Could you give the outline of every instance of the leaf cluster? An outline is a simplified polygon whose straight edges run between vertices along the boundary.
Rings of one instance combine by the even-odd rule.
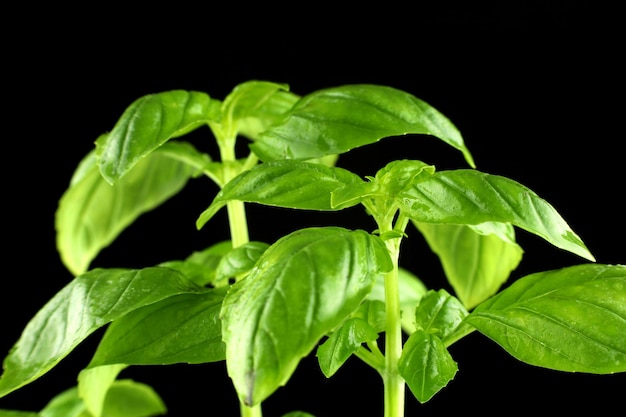
[[[44,375],[98,329],[107,328],[88,366],[79,374],[77,386],[59,395],[37,416],[150,416],[167,411],[156,393],[147,386],[117,377],[127,366],[225,362],[244,415],[259,415],[262,402],[290,380],[301,359],[315,351],[322,373],[331,378],[352,355],[381,374],[388,398],[399,398],[405,383],[418,401],[427,402],[453,379],[458,369],[448,347],[476,330],[523,362],[560,371],[606,374],[626,371],[626,266],[598,264],[583,242],[550,203],[516,180],[479,171],[456,126],[432,106],[404,91],[380,85],[347,85],[319,90],[301,97],[290,92],[287,85],[251,80],[235,87],[223,101],[198,91],[169,91],[140,97],[127,108],[111,131],[97,138],[94,150],[82,159],[56,211],[57,247],[62,260],[75,277],[34,316],[4,361],[0,396],[5,396]],[[208,227],[216,212],[227,207],[232,240],[214,242],[184,259],[170,260],[141,269],[89,268],[94,258],[143,213],[157,208],[197,178],[208,178],[220,187],[212,202],[194,221],[198,229]],[[470,168],[440,171],[421,160],[396,160],[363,178],[340,166],[340,155],[386,138],[418,140],[425,134],[439,139],[462,154]],[[334,211],[359,208],[368,212],[373,224],[352,231],[340,226],[303,228],[272,242],[249,241],[243,206],[250,203],[297,210]],[[522,278],[500,291],[524,253],[515,239],[516,227],[588,261],[559,270],[539,272]],[[399,250],[405,235],[419,232],[439,259],[454,294],[425,286],[417,276],[399,265]],[[184,136],[203,126],[208,126],[219,148],[219,157],[198,151]],[[237,140],[247,140],[249,153],[242,158],[234,154]],[[385,417],[403,415],[390,404]],[[118,410],[121,402],[134,405]]]

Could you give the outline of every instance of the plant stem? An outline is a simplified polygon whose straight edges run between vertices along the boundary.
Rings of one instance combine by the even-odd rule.
[[[261,405],[260,404],[252,407],[245,406],[242,402],[240,409],[240,416],[243,417],[262,417]]]
[[[386,313],[385,348],[385,369],[383,374],[384,394],[384,417],[403,417],[405,401],[405,382],[398,370],[398,364],[402,351],[403,343],[402,336],[401,313],[398,272],[399,266],[399,254],[402,237],[384,240],[393,264],[393,269],[385,275],[384,282]],[[410,220],[400,212],[394,226],[390,216],[385,216],[377,221],[381,234],[393,230],[403,235]]]
[[[244,204],[242,201],[235,201],[237,200],[227,202],[227,208],[229,223],[231,239],[233,247],[234,248],[249,242],[247,222]]]
[[[398,277],[398,265],[399,249],[401,238],[387,239],[385,242],[391,256],[393,263],[393,270],[385,275],[384,280],[386,311],[385,352],[385,370],[383,374],[384,394],[384,417],[404,417],[405,390],[405,381],[400,375],[398,369],[398,363],[402,350],[402,335],[400,311],[400,303]]]

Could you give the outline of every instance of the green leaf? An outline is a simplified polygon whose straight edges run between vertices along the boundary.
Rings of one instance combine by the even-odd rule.
[[[237,85],[223,101],[221,109],[221,121],[222,127],[228,126],[233,130],[251,139],[256,139],[268,126],[281,120],[284,116],[298,100],[299,96],[289,92],[289,85],[263,81],[249,81]]]
[[[224,296],[224,291],[219,288],[201,292],[175,295],[133,311],[113,322],[107,329],[88,368],[111,364],[146,365],[163,365],[181,363],[195,364],[220,361],[225,359],[225,348],[221,338],[221,325],[219,314]]]
[[[371,299],[367,299],[362,302],[357,310],[352,314],[352,318],[359,318],[365,320],[372,329],[377,333],[383,332],[386,328],[386,313],[385,304],[383,301]],[[374,288],[378,285],[378,279],[377,281]]]
[[[370,291],[378,275],[391,269],[392,263],[384,243],[377,237],[364,232],[332,227],[301,229],[280,239],[267,249],[248,276],[232,286],[224,301],[222,311],[224,340],[227,346],[226,359],[229,374],[242,402],[248,405],[259,404],[290,378],[300,360],[310,352],[323,336],[335,328],[355,310]]]
[[[216,271],[220,262],[225,255],[232,251],[232,245],[231,241],[223,241],[212,245],[203,250],[194,252],[184,260],[176,260],[164,262],[158,265],[177,270],[199,286],[206,286],[210,284],[214,284],[216,280]]]
[[[216,281],[232,278],[250,271],[256,262],[269,246],[268,243],[251,241],[253,242],[248,242],[233,249],[220,259],[215,271],[216,277]]]
[[[556,370],[602,374],[626,372],[626,266],[620,265],[584,264],[556,270],[532,274],[518,280],[509,287],[480,305],[465,320],[482,333],[496,342],[514,357],[526,363]]]
[[[43,408],[39,414],[40,417],[93,417],[88,411],[83,401],[79,396],[77,387],[73,387],[64,391],[57,395]]]
[[[0,409],[0,417],[41,417],[39,413],[35,412],[14,410]],[[62,417],[66,417],[68,416],[64,416]]]
[[[458,369],[456,362],[453,360],[441,339],[434,334],[422,330],[418,330],[411,334],[404,345],[402,353],[398,363],[398,369],[400,374],[405,380],[413,395],[422,403],[427,402],[453,379]]]
[[[172,151],[180,150],[180,146],[168,146],[141,161],[132,172],[112,186],[103,179],[97,169],[94,152],[90,152],[81,162],[68,188],[61,197],[55,216],[56,238],[57,249],[65,266],[76,276],[87,270],[91,262],[103,248],[107,247],[121,232],[142,214],[155,208],[180,191],[194,174],[195,168],[169,156]]]
[[[108,183],[112,184],[121,178],[129,171],[143,158],[172,138],[181,136],[219,117],[219,110],[220,102],[212,99],[205,93],[192,91],[175,90],[143,96],[135,101],[126,109],[109,134],[100,136],[96,142],[96,149],[100,171]]]
[[[375,178],[370,178],[370,182],[353,183],[333,191],[331,198],[331,205],[334,207],[346,207],[355,205],[366,200],[372,200],[373,208],[379,214],[383,215],[389,210],[396,211],[395,202],[396,195],[405,188],[411,185],[422,177],[430,175],[436,171],[434,167],[423,162],[415,160],[397,160],[389,163],[377,172]]]
[[[230,201],[235,200],[288,208],[316,210],[334,210],[330,202],[332,191],[349,184],[357,184],[362,182],[358,176],[344,169],[305,162],[285,160],[260,164],[236,177],[231,181],[220,191],[211,204],[199,217],[197,221],[197,227],[201,228],[216,212]]]
[[[161,398],[152,388],[145,384],[126,379],[115,381],[109,390],[105,402],[103,416],[110,417],[149,417],[167,414],[167,409]]]
[[[415,313],[416,328],[434,334],[440,339],[445,342],[455,331],[461,324],[468,313],[465,308],[458,299],[448,294],[444,289],[436,291],[432,290],[428,291],[420,301]]]
[[[399,194],[397,202],[401,210],[405,215],[418,222],[475,225],[487,222],[510,223],[543,238],[555,246],[578,255],[591,261],[595,260],[580,238],[572,230],[556,210],[548,203],[531,190],[515,181],[502,176],[492,175],[473,170],[453,170],[438,172],[404,190]]]
[[[283,417],[315,417],[314,415],[306,412],[298,411],[293,411],[283,415]]]
[[[78,379],[78,389],[79,395],[85,405],[85,407],[93,417],[103,417],[103,412],[106,396],[110,388],[115,381],[119,373],[126,368],[126,364],[114,364],[116,365],[102,366],[95,368],[81,370]]]
[[[107,393],[102,413],[102,417],[150,417],[166,414],[167,410],[162,400],[152,388],[144,384],[125,379],[113,382]],[[86,407],[75,386],[56,396],[38,415],[42,417],[93,417]]]
[[[339,329],[332,333],[326,341],[318,347],[316,355],[321,369],[325,376],[329,379],[339,369],[352,354],[358,350],[362,343],[378,339],[378,333],[364,320],[360,318],[351,318],[341,325]]]
[[[196,291],[197,287],[178,272],[167,268],[154,267],[138,270],[112,269],[95,269],[74,279],[53,297],[27,324],[21,336],[4,360],[4,372],[0,378],[0,398],[35,380],[51,369],[94,331],[136,309],[156,302],[176,294]]]
[[[298,159],[308,159],[325,155],[344,153],[351,149],[376,142],[385,137],[409,134],[422,134],[435,136],[462,152],[469,165],[474,167],[472,156],[465,146],[462,136],[455,126],[443,115],[427,103],[403,91],[385,86],[362,84],[354,84],[319,90],[301,98],[288,114],[284,122],[270,128],[261,134],[259,139],[251,145],[252,150],[263,160]]]
[[[477,233],[473,228],[464,225],[424,223],[414,222],[415,225],[424,236],[431,249],[438,255],[448,280],[458,297],[467,309],[473,308],[478,304],[494,294],[509,277],[510,273],[518,266],[522,258],[523,251],[520,246],[507,240],[502,240],[498,235]],[[509,224],[501,224],[507,226],[513,234],[513,227]]]

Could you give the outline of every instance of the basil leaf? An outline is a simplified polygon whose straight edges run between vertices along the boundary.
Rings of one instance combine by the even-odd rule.
[[[124,178],[111,185],[104,180],[98,171],[94,151],[90,152],[81,162],[74,175],[69,187],[62,195],[55,215],[56,239],[57,248],[64,264],[75,276],[84,273],[101,250],[111,244],[120,233],[142,214],[155,208],[179,192],[197,171],[195,167],[179,159],[183,144],[176,146],[167,146],[145,158]],[[193,152],[190,145],[185,147],[188,152]],[[172,154],[179,155],[173,158]]]
[[[443,115],[433,107],[409,93],[386,86],[363,84],[353,84],[319,90],[301,98],[286,116],[284,122],[271,127],[260,135],[259,139],[251,145],[252,150],[263,160],[297,159],[302,160],[333,154],[341,154],[351,149],[376,142],[385,137],[409,134],[423,134],[435,136],[462,152],[469,165],[474,167],[474,161],[464,142],[459,130]]]
[[[420,329],[411,334],[404,345],[402,353],[398,363],[398,369],[400,374],[405,380],[410,390],[418,401],[425,403],[444,387],[454,378],[458,369],[456,362],[453,360],[441,339],[434,334]]]
[[[348,184],[357,184],[362,182],[358,176],[344,169],[313,163],[286,160],[265,163],[258,165],[234,178],[220,191],[211,204],[199,217],[197,221],[197,227],[201,228],[219,209],[226,205],[228,201],[235,200],[289,208],[317,210],[335,210],[330,201],[332,191]]]
[[[481,333],[492,339],[518,360],[534,365],[557,370],[603,374],[626,371],[626,266],[620,265],[584,264],[556,270],[536,273],[517,280],[512,285],[478,306],[465,320]]]
[[[27,324],[21,336],[4,360],[4,372],[0,378],[0,397],[5,395],[35,380],[51,369],[94,331],[136,309],[159,301],[176,294],[198,291],[196,285],[187,280],[183,275],[171,269],[158,267],[152,267],[139,270],[115,269],[96,269],[75,278],[52,298]]]
[[[371,289],[378,275],[391,269],[392,263],[384,243],[377,237],[362,231],[349,231],[340,227],[301,229],[280,239],[266,250],[248,276],[232,286],[224,301],[222,312],[228,372],[243,403],[252,405],[260,403],[290,378],[300,360],[310,352],[323,336],[335,328],[358,308]]]
[[[207,94],[193,91],[174,90],[145,96],[136,100],[126,109],[109,134],[100,136],[96,142],[96,149],[100,171],[104,179],[111,184],[121,178],[129,171],[142,159],[170,139],[186,134],[204,124],[219,117],[220,102],[210,98]]]
[[[593,261],[594,257],[553,206],[538,196],[531,190],[515,181],[505,177],[488,174],[473,170],[452,170],[438,172],[423,179],[398,194],[397,203],[405,215],[418,222],[475,225],[487,222],[510,223],[543,238],[555,246]]]
[[[467,309],[473,308],[478,304],[494,294],[509,277],[510,273],[518,266],[522,258],[523,251],[519,245],[508,240],[503,240],[496,234],[479,234],[470,226],[450,224],[441,224],[413,222],[425,238],[433,252],[438,255],[448,280],[458,297]],[[507,226],[513,231],[511,224],[502,224]]]
[[[112,364],[145,365],[160,365],[180,363],[196,364],[220,361],[225,359],[219,315],[225,291],[215,289],[196,293],[179,294],[135,310],[115,321],[108,327],[88,367],[96,367]]]

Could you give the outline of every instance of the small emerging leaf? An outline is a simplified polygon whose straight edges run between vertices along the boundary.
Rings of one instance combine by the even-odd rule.
[[[466,321],[501,346],[514,357],[526,363],[556,370],[605,374],[626,371],[626,266],[618,265],[584,264],[556,270],[532,274],[518,280],[509,287],[480,305],[467,317]]]
[[[445,342],[447,338],[451,336],[462,322],[468,313],[459,300],[442,289],[438,291],[430,290],[420,301],[416,311],[415,318],[417,328],[426,332],[435,334],[440,339]]]

